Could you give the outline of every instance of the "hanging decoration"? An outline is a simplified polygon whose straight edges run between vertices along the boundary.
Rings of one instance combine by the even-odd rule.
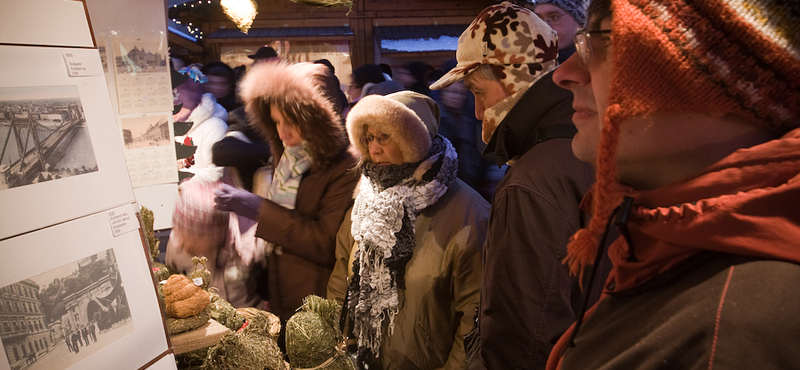
[[[257,14],[257,4],[252,0],[221,0],[220,4],[223,8],[224,12],[236,25],[243,33],[247,34]]]

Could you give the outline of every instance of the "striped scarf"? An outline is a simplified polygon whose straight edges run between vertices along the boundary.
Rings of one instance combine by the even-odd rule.
[[[311,156],[306,140],[301,145],[297,145],[292,147],[286,147],[281,157],[273,176],[273,180],[266,198],[288,209],[294,209],[299,185],[303,175],[311,166]]]

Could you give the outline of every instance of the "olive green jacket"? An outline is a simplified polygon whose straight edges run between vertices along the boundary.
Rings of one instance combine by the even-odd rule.
[[[384,370],[409,369],[464,369],[463,337],[474,327],[473,319],[480,295],[481,273],[481,249],[485,239],[490,205],[476,192],[458,179],[437,203],[424,210],[416,219],[416,245],[411,259],[406,267],[405,281],[407,287],[398,291],[400,304],[392,335],[385,330],[380,355]],[[351,220],[349,211],[337,235],[336,264],[328,285],[328,297],[343,302],[347,286],[347,277],[351,275],[356,246],[350,231]]]

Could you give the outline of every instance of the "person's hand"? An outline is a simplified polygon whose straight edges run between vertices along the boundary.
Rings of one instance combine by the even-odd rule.
[[[260,196],[244,190],[242,190],[226,184],[222,184],[220,188],[214,191],[215,208],[219,210],[233,212],[238,215],[252,219],[257,221],[259,208],[263,200]]]

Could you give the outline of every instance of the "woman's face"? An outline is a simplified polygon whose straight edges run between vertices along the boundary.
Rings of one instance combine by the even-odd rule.
[[[276,123],[276,127],[279,137],[286,147],[291,147],[300,145],[304,139],[303,137],[297,128],[296,123],[288,120],[280,110],[273,105],[270,106],[271,119]]]
[[[362,143],[369,149],[370,159],[375,163],[381,165],[388,165],[390,164],[397,165],[404,164],[402,152],[397,144],[390,135],[379,131],[372,127],[368,127],[365,135],[362,139]]]

